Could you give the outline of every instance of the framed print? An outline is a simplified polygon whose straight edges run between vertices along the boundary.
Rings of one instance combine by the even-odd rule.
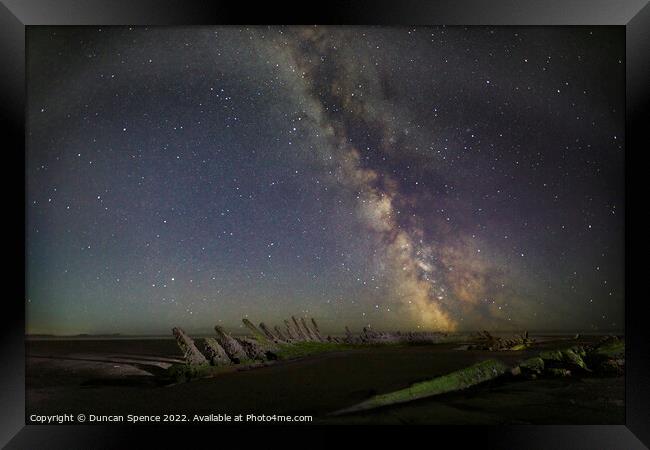
[[[631,157],[645,149],[650,9],[645,1],[605,2],[333,2],[316,9],[191,2],[53,2],[3,2],[3,110],[16,181],[24,192],[10,197],[24,214],[9,239],[23,265],[24,282],[5,301],[2,443],[9,448],[114,448],[142,438],[169,446],[184,445],[188,435],[209,442],[231,433],[254,443],[256,429],[280,437],[279,429],[308,440],[337,439],[337,430],[398,438],[419,433],[503,448],[645,448],[648,442],[648,351],[640,297],[632,294],[630,181],[636,167]]]

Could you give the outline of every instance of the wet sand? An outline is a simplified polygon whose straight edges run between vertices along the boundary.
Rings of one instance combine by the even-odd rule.
[[[624,424],[624,377],[521,380],[506,379],[494,381],[468,390],[356,415],[332,418],[327,413],[352,405],[375,394],[389,392],[494,357],[512,365],[546,348],[564,347],[577,343],[557,336],[542,342],[535,349],[518,352],[457,351],[458,344],[373,347],[319,355],[294,361],[279,362],[266,367],[231,373],[171,386],[161,386],[158,376],[171,364],[183,360],[174,339],[27,340],[27,414],[163,414],[265,414],[314,415],[314,422],[335,423],[393,423],[496,424],[500,423],[609,424]],[[597,338],[585,337],[583,343]]]

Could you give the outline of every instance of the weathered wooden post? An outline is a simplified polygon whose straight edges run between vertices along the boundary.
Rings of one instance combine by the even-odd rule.
[[[174,327],[172,331],[178,345],[183,353],[186,363],[190,365],[194,365],[207,364],[207,360],[204,356],[198,349],[191,338],[179,327]]]
[[[295,329],[299,338],[299,340],[304,341],[308,340],[306,335],[305,334],[302,330],[297,319],[293,315],[291,318],[295,326]]]
[[[277,343],[279,340],[263,322],[259,323],[259,327],[267,338],[269,340],[272,342]]]
[[[237,342],[241,345],[249,359],[254,360],[261,360],[263,361],[268,359],[267,354],[267,350],[256,340],[243,337],[241,338],[236,338]]]
[[[288,342],[286,343],[290,342],[290,339],[286,337],[285,336],[282,332],[278,325],[274,326],[275,335],[277,335],[281,341]]]
[[[225,351],[214,338],[208,336],[205,340],[206,353],[210,360],[212,365],[217,366],[221,366],[233,364]]]
[[[322,336],[319,329],[318,325],[314,318],[312,316],[311,321],[312,325],[312,329],[314,332],[317,338],[322,342],[326,341],[325,340]]]
[[[299,340],[297,336],[292,329],[292,328],[288,320],[285,319],[284,322],[286,328],[287,336],[292,340]]]
[[[215,326],[216,338],[219,344],[225,351],[229,358],[235,363],[245,363],[250,359],[240,343],[227,333],[222,327],[217,325]]]
[[[314,341],[317,339],[316,338],[311,331],[306,322],[304,317],[300,317],[300,323],[302,326],[302,328],[307,337],[309,341]]]
[[[255,338],[263,342],[267,342],[268,340],[267,336],[263,333],[251,322],[246,318],[243,318],[242,321],[247,328],[252,332],[254,338]]]
[[[345,326],[345,330],[346,336],[345,341],[349,343],[355,343],[355,338],[350,330],[348,326]]]

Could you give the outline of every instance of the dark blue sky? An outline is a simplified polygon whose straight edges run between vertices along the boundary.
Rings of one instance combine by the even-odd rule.
[[[624,32],[610,27],[523,28],[239,27],[142,28],[29,27],[28,34],[27,235],[28,333],[167,333],[175,324],[193,332],[209,332],[217,322],[237,330],[242,317],[274,323],[290,315],[313,315],[327,332],[368,325],[384,329],[462,329],[607,330],[623,328]]]

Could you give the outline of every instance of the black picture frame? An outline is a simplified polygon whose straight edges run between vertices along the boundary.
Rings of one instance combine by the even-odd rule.
[[[570,448],[635,449],[650,446],[650,356],[642,297],[632,297],[632,210],[629,183],[636,169],[631,157],[650,147],[644,127],[650,122],[647,110],[650,86],[650,6],[646,0],[449,0],[436,2],[423,0],[332,0],[328,2],[291,4],[181,0],[3,0],[0,6],[0,42],[1,48],[0,107],[5,139],[4,156],[13,158],[5,166],[5,172],[13,175],[7,197],[18,214],[5,213],[11,226],[4,238],[10,252],[6,261],[25,274],[25,244],[15,237],[25,234],[25,196],[19,194],[17,185],[24,179],[25,131],[25,29],[31,25],[206,25],[229,24],[347,24],[413,25],[603,25],[624,27],[626,36],[626,194],[625,202],[626,288],[626,425],[585,426],[421,427],[414,429],[372,427],[363,431],[363,438],[382,438],[387,435],[406,443],[418,438],[435,445],[447,441],[458,447],[470,442],[485,448]],[[0,371],[0,443],[8,448],[108,448],[132,445],[134,439],[146,439],[147,446],[200,445],[188,442],[188,436],[204,437],[215,445],[225,445],[221,432],[266,445],[269,439],[299,443],[277,426],[262,430],[258,437],[242,430],[220,430],[216,427],[188,427],[68,425],[25,425],[25,313],[24,309],[25,287],[17,276],[4,278],[11,289],[4,299],[0,345],[3,367]],[[305,426],[293,428],[289,433],[312,433],[303,443],[336,439],[331,445],[342,445],[333,427],[319,428]]]

